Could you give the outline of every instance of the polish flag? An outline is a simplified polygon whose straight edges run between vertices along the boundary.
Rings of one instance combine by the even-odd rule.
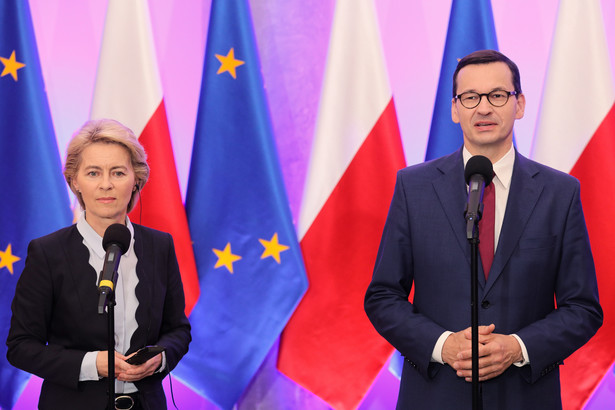
[[[108,118],[117,120],[132,130],[146,150],[151,171],[149,180],[141,194],[141,199],[129,216],[132,221],[172,234],[184,288],[187,314],[191,311],[199,296],[199,286],[191,239],[178,181],[153,39],[148,6],[146,0],[109,0],[103,36],[91,113],[91,119]]]
[[[389,86],[373,0],[339,0],[336,6],[323,88],[298,229],[309,282],[308,290],[286,327],[281,338],[278,365],[279,370],[338,409],[356,408],[394,349],[373,329],[363,309],[364,294],[370,281],[378,247],[395,184],[396,171],[405,166],[405,162],[392,94]]]
[[[595,336],[583,347],[566,360],[561,368],[562,396],[565,409],[580,409],[615,360],[615,253],[612,248],[615,235],[615,90],[599,0],[561,0],[550,57],[532,155],[538,161],[575,176],[581,183],[581,197],[596,267],[601,304],[604,311],[604,324]]]

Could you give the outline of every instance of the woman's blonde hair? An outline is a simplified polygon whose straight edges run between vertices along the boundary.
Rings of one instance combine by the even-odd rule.
[[[128,204],[128,213],[132,210],[136,201],[136,194],[143,188],[149,177],[150,169],[146,161],[147,156],[143,147],[139,142],[138,139],[132,131],[117,121],[110,119],[88,120],[72,137],[67,149],[66,159],[63,173],[70,189],[76,196],[82,208],[85,209],[85,205],[80,193],[76,191],[73,182],[77,175],[82,160],[81,156],[84,149],[93,144],[98,143],[117,144],[125,148],[130,156],[132,166],[135,177],[135,184],[137,189],[133,191],[131,198]]]

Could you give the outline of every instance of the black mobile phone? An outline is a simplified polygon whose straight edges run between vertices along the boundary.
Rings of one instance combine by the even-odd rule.
[[[155,345],[153,346],[147,346],[138,350],[135,354],[127,359],[126,362],[133,365],[139,365],[144,363],[148,360],[165,350],[165,348],[160,346]]]

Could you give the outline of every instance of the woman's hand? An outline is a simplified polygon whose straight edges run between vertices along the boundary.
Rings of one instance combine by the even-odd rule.
[[[116,366],[116,376],[119,381],[132,382],[140,380],[153,374],[159,369],[162,363],[162,352],[142,364],[138,365],[131,365],[125,362],[121,369]]]
[[[96,361],[96,365],[99,377],[108,377],[108,351],[99,351],[97,355]],[[131,366],[125,362],[127,357],[121,354],[116,351],[114,361],[115,359],[115,372],[116,374],[126,367]]]
[[[132,365],[126,362],[127,357],[115,351],[115,376],[119,381],[132,382],[140,380],[151,375],[160,368],[162,361],[162,354],[157,355],[140,365]],[[99,376],[104,377],[108,376],[108,351],[100,351],[97,355],[96,364]]]

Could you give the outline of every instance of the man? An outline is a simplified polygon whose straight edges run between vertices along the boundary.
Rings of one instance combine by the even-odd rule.
[[[525,104],[517,66],[503,54],[490,49],[472,53],[459,61],[453,80],[452,119],[462,127],[464,146],[451,155],[403,169],[398,173],[396,187],[383,233],[371,283],[365,296],[365,309],[376,330],[405,356],[398,402],[399,409],[434,409],[469,408],[472,401],[472,386],[470,280],[470,243],[466,238],[464,210],[468,194],[463,167],[472,155],[484,155],[494,164],[495,211],[493,263],[485,273],[480,259],[478,276],[479,342],[479,378],[483,409],[561,409],[559,366],[564,359],[589,340],[602,324],[595,271],[580,200],[579,182],[572,177],[522,157],[513,147],[513,122],[523,117]],[[408,301],[412,285],[415,291],[413,301]]]

